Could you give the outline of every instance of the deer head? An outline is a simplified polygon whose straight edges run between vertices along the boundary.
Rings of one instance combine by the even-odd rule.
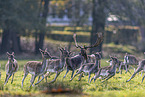
[[[44,50],[39,49],[41,53],[43,58],[45,57],[46,58],[51,58],[51,56],[49,52],[47,50],[47,48]]]
[[[89,48],[91,48],[99,46],[99,44],[103,41],[103,37],[102,33],[98,32],[97,35],[97,39],[95,43],[95,44],[88,46],[84,46],[86,45],[82,46],[78,45],[77,42],[76,38],[76,34],[73,35],[74,43],[75,41],[75,46],[76,48],[80,48],[80,53],[83,57],[84,55],[84,57],[87,61],[87,57],[86,50]]]
[[[9,52],[7,52],[8,60],[12,62],[14,62],[14,53],[13,51],[11,55]]]

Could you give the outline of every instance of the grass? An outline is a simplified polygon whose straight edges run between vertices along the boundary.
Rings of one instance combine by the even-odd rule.
[[[5,86],[3,86],[5,78],[5,70],[4,72],[5,63],[8,61],[4,60],[1,60],[1,72],[0,89],[0,95],[9,95],[13,96],[17,95],[26,96],[36,96],[40,97],[51,96],[55,94],[45,94],[40,92],[44,91],[46,88],[62,86],[69,88],[76,91],[77,90],[83,92],[80,94],[76,94],[77,97],[83,96],[85,97],[89,96],[102,97],[125,97],[141,97],[145,96],[144,92],[145,88],[145,82],[141,83],[142,76],[141,78],[140,74],[135,76],[136,77],[129,82],[127,84],[126,82],[131,76],[128,72],[126,75],[124,70],[123,73],[124,74],[116,74],[114,77],[107,81],[103,83],[101,83],[101,79],[97,79],[95,83],[92,82],[90,83],[87,82],[88,78],[88,76],[84,76],[81,81],[78,81],[78,77],[75,77],[73,81],[71,82],[69,81],[71,73],[70,71],[64,80],[63,77],[66,71],[63,71],[60,75],[55,83],[50,85],[45,82],[45,80],[44,80],[39,84],[36,86],[32,87],[31,91],[29,88],[31,75],[28,75],[24,82],[24,90],[21,89],[21,83],[23,76],[23,65],[29,60],[18,60],[18,62],[20,66],[18,71],[15,75],[13,84],[9,83],[11,82],[11,77],[8,82]],[[109,60],[107,59],[102,59],[101,64],[102,62],[101,66],[109,65],[104,61]],[[60,94],[66,97],[68,97],[68,95],[73,97],[75,95],[67,93],[69,94]],[[52,75],[51,77],[46,80],[51,81],[54,77],[56,75]],[[36,77],[35,84],[37,80],[37,78]],[[133,73],[133,70],[130,71]],[[58,96],[57,94],[56,97]],[[93,74],[92,75],[93,77]]]

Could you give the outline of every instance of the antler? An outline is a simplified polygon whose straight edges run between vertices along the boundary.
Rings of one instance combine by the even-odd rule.
[[[85,49],[90,48],[97,47],[103,40],[103,36],[101,32],[98,32],[97,35],[97,39],[95,44],[90,46],[84,46]]]
[[[76,34],[74,34],[73,36],[73,40],[74,38],[76,48],[80,48],[82,47],[78,45],[76,39]]]

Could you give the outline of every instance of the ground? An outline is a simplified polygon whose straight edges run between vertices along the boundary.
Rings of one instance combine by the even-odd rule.
[[[126,83],[126,79],[127,81],[131,76],[131,74],[127,73],[126,75],[124,70],[123,73],[124,74],[116,74],[114,77],[107,81],[103,83],[102,84],[101,79],[97,79],[96,82],[92,83],[94,82],[89,83],[87,82],[88,78],[88,76],[84,76],[81,81],[78,81],[78,77],[75,77],[73,81],[71,82],[69,81],[71,73],[70,71],[64,80],[63,77],[66,71],[64,70],[60,75],[55,83],[49,85],[44,80],[39,84],[33,87],[32,87],[31,91],[29,88],[31,75],[28,75],[25,81],[24,82],[24,87],[22,91],[21,87],[21,83],[23,76],[23,65],[29,60],[18,60],[20,67],[18,71],[15,75],[13,84],[9,83],[11,82],[11,78],[10,78],[8,83],[4,86],[3,86],[5,78],[5,72],[4,67],[7,60],[1,60],[1,69],[0,92],[1,90],[0,95],[15,96],[36,96],[38,97],[43,96],[41,97],[48,96],[52,96],[56,97],[62,95],[66,97],[71,96],[75,96],[79,97],[83,96],[84,97],[92,96],[99,97],[122,97],[141,97],[145,96],[144,92],[145,88],[145,82],[141,83],[142,76],[137,74],[135,78],[130,81],[131,82]],[[76,91],[72,93],[60,94],[56,95],[52,94],[45,94],[48,92],[43,92],[51,88],[49,87],[54,87],[54,89],[57,89],[61,87],[64,89],[67,88],[71,90],[72,90]],[[110,65],[105,61],[109,59],[102,59],[101,63],[102,67],[106,65]],[[48,82],[52,80],[53,79],[55,75],[52,75],[49,79],[48,77]],[[132,68],[131,70],[132,74],[134,71]],[[36,83],[37,79],[37,77],[35,81]]]

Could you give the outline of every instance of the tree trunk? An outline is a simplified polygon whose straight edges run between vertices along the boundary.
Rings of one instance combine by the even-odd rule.
[[[4,29],[3,33],[2,34],[2,39],[1,50],[1,54],[5,53],[6,52],[10,52],[10,41],[11,41],[10,37],[10,33],[8,29]]]
[[[4,31],[2,37],[1,52],[2,54],[8,52],[12,52],[12,51],[16,53],[20,53],[21,51],[20,42],[20,38],[17,34],[16,32],[15,32],[11,29],[4,29]]]
[[[45,26],[46,26],[46,19],[48,14],[48,5],[49,5],[49,2],[50,0],[42,0],[41,2],[44,2],[43,12],[42,12],[42,17],[39,18],[43,18],[41,19],[42,25],[43,25],[44,29],[41,29],[39,34],[39,39],[35,39],[35,54],[38,54],[39,50],[40,47],[42,49],[43,48],[43,44],[44,44],[44,37],[45,37],[45,33],[46,33],[46,27]],[[35,38],[38,38],[38,37],[35,37]],[[43,3],[40,3],[43,4]],[[37,41],[37,40],[39,40]],[[38,41],[40,41],[38,42]],[[40,14],[40,13],[39,13]],[[37,34],[37,33],[36,33]],[[36,35],[37,36],[37,35]]]
[[[21,52],[20,49],[20,44],[17,43],[20,43],[20,39],[16,32],[11,32],[11,36],[12,44],[12,51],[14,51],[16,53],[20,53]],[[19,39],[19,40],[18,41],[18,39]]]
[[[90,43],[92,45],[96,42],[97,38],[97,34],[95,33],[100,32],[104,32],[105,22],[106,17],[105,14],[104,10],[105,8],[105,4],[104,6],[105,2],[104,0],[93,0],[93,7],[92,11],[93,9],[92,14],[93,21],[92,24],[92,30],[91,34]],[[97,47],[95,47],[90,49],[90,53],[94,52],[92,51],[99,52],[102,50],[102,43]]]

